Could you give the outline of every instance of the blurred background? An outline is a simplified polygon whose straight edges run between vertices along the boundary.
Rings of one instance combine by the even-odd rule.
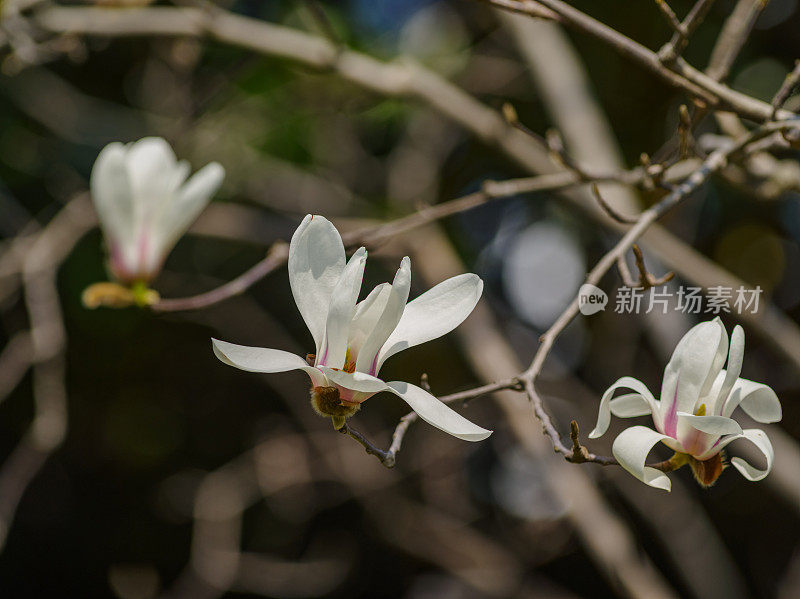
[[[607,597],[800,598],[800,492],[798,368],[767,339],[748,328],[743,376],[772,385],[783,402],[784,420],[769,431],[776,448],[776,470],[762,483],[750,483],[729,468],[711,489],[701,489],[685,469],[672,474],[672,494],[644,486],[619,468],[567,464],[553,455],[521,393],[475,399],[462,413],[496,433],[485,442],[470,445],[418,422],[410,431],[391,471],[310,411],[305,374],[254,375],[223,366],[211,352],[209,337],[306,353],[313,346],[292,299],[284,267],[241,295],[201,311],[160,315],[134,308],[86,310],[79,300],[84,287],[107,278],[102,238],[84,209],[73,245],[40,248],[54,270],[65,344],[55,375],[22,368],[12,342],[31,325],[37,278],[0,268],[0,374],[0,513],[4,514],[0,580],[3,597],[117,598],[186,597],[363,597],[368,598]],[[214,202],[172,253],[155,287],[165,298],[190,296],[228,281],[262,258],[275,240],[288,240],[305,213],[323,213],[346,232],[368,221],[387,221],[479,189],[483,182],[533,174],[505,152],[418,98],[382,96],[326,71],[201,37],[61,35],[26,53],[6,42],[0,48],[0,265],[24,259],[30,248],[16,244],[65,214],[65,206],[86,192],[92,163],[105,143],[163,135],[196,169],[215,159],[228,173]],[[643,151],[658,159],[674,156],[681,94],[594,39],[467,0],[344,0],[324,2],[238,0],[217,2],[225,10],[319,36],[385,61],[412,60],[495,110],[510,101],[524,124],[539,135],[555,126],[575,159],[602,168],[633,168]],[[384,378],[417,381],[424,372],[438,395],[513,375],[531,360],[540,336],[573,298],[586,273],[618,237],[558,194],[529,194],[497,201],[397,237],[371,253],[364,288],[390,279],[402,255],[412,257],[413,296],[459,271],[477,272],[486,282],[484,305],[456,332],[393,358],[383,369]],[[800,315],[800,193],[735,174],[715,178],[661,223],[687,244],[748,284],[795,322]],[[542,374],[541,389],[562,434],[572,418],[591,431],[601,391],[622,375],[635,375],[656,391],[673,346],[698,318],[672,310],[666,316],[618,314],[610,310],[575,320],[560,338]],[[769,102],[800,53],[798,0],[773,0],[763,9],[727,80],[734,88]],[[572,4],[655,50],[672,32],[654,2],[570,0]],[[67,435],[48,455],[18,453],[40,408],[34,398],[53,376],[62,381]],[[372,397],[352,423],[379,446],[386,446],[406,406],[397,397]],[[735,1],[718,0],[692,38],[684,57],[704,69]],[[608,199],[629,215],[657,200],[659,193],[608,186]],[[710,116],[695,131],[698,153],[722,131]],[[6,40],[32,26],[22,13],[0,21]],[[607,455],[619,423],[588,446]],[[657,276],[669,269],[644,245],[647,264]],[[602,282],[613,303],[620,276],[613,271]],[[693,3],[675,0],[670,5],[680,17]],[[777,156],[788,171],[797,155]],[[723,314],[728,331],[738,322]]]

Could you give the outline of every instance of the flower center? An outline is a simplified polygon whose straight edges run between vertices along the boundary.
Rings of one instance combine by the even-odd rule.
[[[330,387],[316,386],[311,388],[311,404],[315,412],[321,416],[333,418],[334,424],[341,423],[336,428],[340,428],[344,424],[344,420],[357,412],[360,408],[360,404],[345,403],[341,400],[339,389],[335,387]]]

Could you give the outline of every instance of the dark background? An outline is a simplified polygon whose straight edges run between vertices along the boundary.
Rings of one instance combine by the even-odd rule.
[[[306,353],[311,342],[291,298],[285,269],[277,270],[240,297],[200,312],[164,316],[137,309],[88,311],[79,303],[82,289],[107,277],[101,235],[95,230],[81,240],[59,271],[59,289],[68,333],[69,436],[26,490],[0,560],[3,597],[149,597],[155,589],[169,589],[188,564],[192,540],[191,501],[203,476],[266,440],[275,440],[271,460],[285,477],[301,466],[284,447],[299,443],[312,480],[287,485],[245,510],[241,548],[291,562],[317,556],[335,560],[330,585],[315,594],[295,585],[295,596],[358,597],[483,597],[488,595],[401,541],[373,505],[398,496],[458,514],[517,558],[533,596],[622,597],[598,568],[564,518],[564,508],[538,482],[537,467],[521,460],[501,413],[486,398],[474,401],[466,416],[498,432],[483,444],[466,444],[419,423],[409,434],[395,473],[379,469],[369,456],[353,450],[351,468],[367,470],[376,488],[358,491],[323,473],[326,447],[351,443],[310,412],[303,374],[255,375],[225,367],[211,353],[209,337]],[[206,40],[85,38],[71,55],[0,76],[0,235],[10,238],[31,218],[43,225],[73,196],[85,189],[94,158],[107,141],[162,135],[196,168],[214,159],[226,166],[227,179],[215,202],[248,206],[261,216],[249,241],[188,234],[174,250],[155,286],[165,297],[187,296],[227,281],[261,258],[273,240],[288,239],[305,212],[318,212],[345,223],[351,218],[391,219],[412,212],[418,200],[437,203],[474,190],[485,180],[527,175],[496,151],[417,102],[380,97],[318,72]],[[698,596],[663,528],[693,532],[686,520],[701,517],[717,536],[718,550],[738,571],[741,596],[796,598],[800,584],[800,507],[765,482],[751,484],[729,468],[711,490],[700,489],[683,470],[671,476],[681,498],[669,514],[670,501],[623,474],[588,465],[591,477],[679,596]],[[523,363],[531,360],[539,336],[556,315],[536,309],[540,297],[574,293],[583,275],[616,238],[550,194],[510,198],[442,222],[469,269],[485,278],[487,299]],[[510,100],[527,126],[540,133],[553,125],[508,34],[488,7],[469,1],[354,0],[323,3],[339,36],[351,47],[387,59],[408,52],[495,108]],[[689,243],[752,285],[795,319],[800,315],[800,196],[791,192],[763,202],[715,179],[663,222]],[[600,393],[619,376],[635,375],[657,391],[668,354],[641,318],[606,312],[571,326],[552,355],[547,381],[581,380],[588,395],[552,398],[551,409],[562,428],[573,417],[590,431]],[[596,41],[569,33],[629,167],[673,137],[682,95]],[[729,80],[733,87],[769,101],[800,52],[800,11],[795,0],[773,0],[762,15]],[[414,380],[426,371],[437,394],[464,389],[477,382],[453,334],[390,360],[384,378]],[[783,402],[783,431],[799,438],[796,371],[749,331],[744,376],[772,385]],[[653,2],[612,1],[572,3],[651,48],[658,49],[671,33]],[[0,456],[8,456],[29,424],[33,411],[29,375],[0,406]],[[318,30],[302,2],[227,2],[232,11],[302,29]],[[355,420],[382,446],[405,406],[382,395],[371,399]],[[702,68],[733,2],[719,1],[684,53],[689,62]],[[0,307],[0,340],[27,326],[25,309],[17,295]],[[369,260],[365,282],[389,280],[401,254],[389,249]],[[516,246],[528,234],[535,254],[554,251],[554,262],[514,260]],[[407,529],[417,543],[427,544],[425,527]],[[615,273],[603,281],[612,299],[619,280]],[[614,430],[593,445],[607,454]],[[695,320],[686,317],[674,332],[675,341]],[[434,283],[416,278],[413,296]],[[676,1],[671,6],[682,16],[692,4]],[[384,512],[403,522],[402,506]],[[302,441],[309,435],[325,437],[323,444]],[[710,118],[699,131],[715,131]]]

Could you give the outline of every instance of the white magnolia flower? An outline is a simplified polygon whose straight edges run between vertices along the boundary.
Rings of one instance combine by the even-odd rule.
[[[740,378],[744,349],[744,331],[739,325],[734,328],[729,345],[728,335],[720,318],[694,326],[679,342],[664,372],[660,400],[656,400],[644,384],[633,377],[623,377],[613,384],[602,397],[597,424],[589,436],[594,439],[604,434],[609,425],[611,414],[624,418],[652,414],[655,430],[644,426],[634,426],[625,430],[615,439],[612,450],[615,457],[626,470],[650,486],[670,490],[670,480],[663,472],[645,465],[648,454],[659,441],[677,452],[670,461],[677,467],[689,463],[698,481],[707,486],[714,482],[724,467],[721,452],[732,440],[745,439],[753,443],[766,457],[766,470],[759,470],[740,458],[732,458],[731,463],[746,478],[754,481],[763,479],[772,468],[773,450],[766,433],[758,429],[743,429],[730,415],[739,407],[754,420],[765,424],[781,420],[781,407],[775,392],[768,386]],[[635,392],[610,399],[618,388],[628,388]],[[727,370],[722,369],[727,355]]]
[[[341,428],[345,419],[357,411],[361,403],[378,392],[387,391],[401,397],[423,420],[463,440],[478,441],[490,436],[491,432],[473,424],[420,387],[401,381],[386,382],[376,377],[385,360],[400,351],[439,337],[454,329],[471,313],[482,293],[482,281],[476,274],[463,274],[444,281],[407,304],[410,286],[410,260],[404,257],[392,284],[385,283],[377,286],[363,301],[357,303],[367,256],[363,246],[346,262],[344,246],[339,233],[329,221],[320,216],[308,215],[295,232],[290,243],[288,266],[291,289],[300,312],[314,339],[317,351],[307,359],[276,349],[245,347],[213,339],[214,354],[225,363],[246,371],[268,373],[303,369],[310,377],[312,385],[312,405],[319,414],[333,418],[334,426]]]
[[[114,276],[123,283],[147,283],[158,273],[166,256],[207,204],[222,182],[225,170],[217,163],[210,163],[187,180],[191,168],[187,161],[178,161],[168,142],[161,138],[149,137],[130,144],[115,142],[108,145],[100,152],[92,170],[90,184],[92,196],[109,251],[109,263]]]

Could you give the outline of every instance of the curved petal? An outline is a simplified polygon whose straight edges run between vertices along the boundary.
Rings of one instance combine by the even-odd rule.
[[[682,451],[696,457],[704,454],[718,442],[721,436],[734,434],[741,434],[742,429],[736,421],[722,416],[712,415],[695,415],[679,412],[677,416],[677,429],[676,436]]]
[[[366,298],[357,304],[353,318],[351,322],[348,337],[348,346],[357,357],[361,348],[383,312],[391,293],[391,284],[383,283],[378,285],[368,294]]]
[[[643,416],[652,414],[651,405],[645,397],[638,393],[632,393],[630,394],[622,395],[612,399],[608,404],[612,415],[622,418],[626,418]]]
[[[303,370],[311,377],[313,386],[325,386],[326,382],[322,372],[318,369],[309,366],[303,358],[291,353],[276,349],[252,347],[237,345],[215,339],[212,339],[213,352],[224,363],[245,371],[261,373],[274,373],[295,370]]]
[[[480,298],[483,287],[483,281],[475,274],[468,273],[453,277],[440,283],[407,304],[399,323],[379,352],[376,367],[377,372],[387,358],[405,349],[437,338],[451,331],[464,321],[474,308]]]
[[[176,171],[183,170],[178,166],[175,154],[167,141],[159,137],[145,137],[129,145],[126,159],[127,167],[134,195],[143,215],[151,214],[159,210],[182,182],[176,175]]]
[[[649,406],[652,413],[655,415],[658,409],[656,401],[652,394],[644,383],[635,378],[626,376],[619,379],[606,390],[601,400],[599,408],[597,422],[595,427],[589,434],[589,438],[597,438],[603,435],[606,431],[610,423],[611,411],[610,402],[614,392],[620,388],[628,388],[637,392]]]
[[[428,392],[414,385],[399,381],[387,382],[387,390],[402,398],[419,416],[419,417],[433,426],[463,440],[472,441],[481,441],[491,435],[492,431],[480,427],[471,422],[450,408]]]
[[[690,329],[677,345],[670,360],[665,369],[660,398],[662,402],[662,420],[666,429],[671,429],[670,423],[674,424],[677,412],[693,413],[700,398],[707,396],[724,364],[728,351],[728,337],[723,324],[718,317],[710,321],[701,323]],[[669,435],[671,430],[665,430]]]
[[[356,370],[362,372],[367,372],[374,375],[377,373],[377,356],[379,351],[400,322],[406,305],[410,289],[411,279],[410,261],[408,257],[404,257],[394,279],[384,308],[360,350],[357,357]]]
[[[716,395],[709,398],[713,403],[713,405],[708,406],[710,414],[717,414],[721,415],[726,401],[733,387],[741,372],[743,360],[745,341],[744,330],[740,325],[736,325],[731,335],[729,354],[727,364],[727,369],[720,371],[725,374],[722,385]]]
[[[350,325],[354,315],[357,299],[360,291],[367,255],[366,249],[362,247],[353,254],[345,267],[331,297],[325,327],[325,339],[323,345],[322,355],[317,355],[317,365],[343,369],[347,353],[347,344]]]
[[[767,464],[765,470],[760,470],[754,467],[743,459],[738,457],[731,458],[731,463],[746,479],[753,481],[757,481],[766,477],[771,470],[774,459],[774,453],[773,448],[766,433],[759,429],[745,429],[740,437],[751,441],[762,453],[765,456]]]
[[[109,243],[117,245],[129,245],[134,237],[135,223],[135,216],[131,185],[126,165],[126,147],[118,142],[107,144],[100,152],[93,166],[90,178],[90,186],[92,199],[99,218],[99,222]]]
[[[388,389],[386,382],[373,376],[359,372],[351,373],[344,371],[323,366],[320,369],[329,381],[346,389],[359,392],[368,393],[376,393]]]
[[[157,225],[160,232],[160,246],[162,257],[168,253],[179,239],[200,214],[221,185],[225,175],[225,170],[219,163],[212,162],[201,169],[196,173],[178,189],[172,202],[165,206],[164,211]]]
[[[344,247],[340,235],[333,225],[324,217],[316,215],[307,215],[293,235],[290,244],[288,262],[288,269],[290,284],[295,302],[315,342],[316,355],[320,354],[324,335],[329,306],[334,289],[344,269],[346,260]]]
[[[751,417],[758,422],[765,423],[772,423],[780,421],[782,417],[782,410],[779,399],[775,393],[769,386],[745,379],[738,378],[734,384],[731,392],[723,408],[723,415],[729,417],[739,405]]]
[[[612,453],[622,467],[647,485],[669,491],[671,490],[671,483],[668,477],[662,472],[656,469],[645,466],[647,456],[655,445],[668,437],[649,428],[642,426],[634,426],[623,431],[615,440],[612,447]]]
[[[682,424],[692,429],[711,435],[715,435],[719,436],[731,434],[741,434],[742,430],[740,426],[735,420],[721,416],[711,415],[695,415],[679,412],[678,415],[679,431]]]

